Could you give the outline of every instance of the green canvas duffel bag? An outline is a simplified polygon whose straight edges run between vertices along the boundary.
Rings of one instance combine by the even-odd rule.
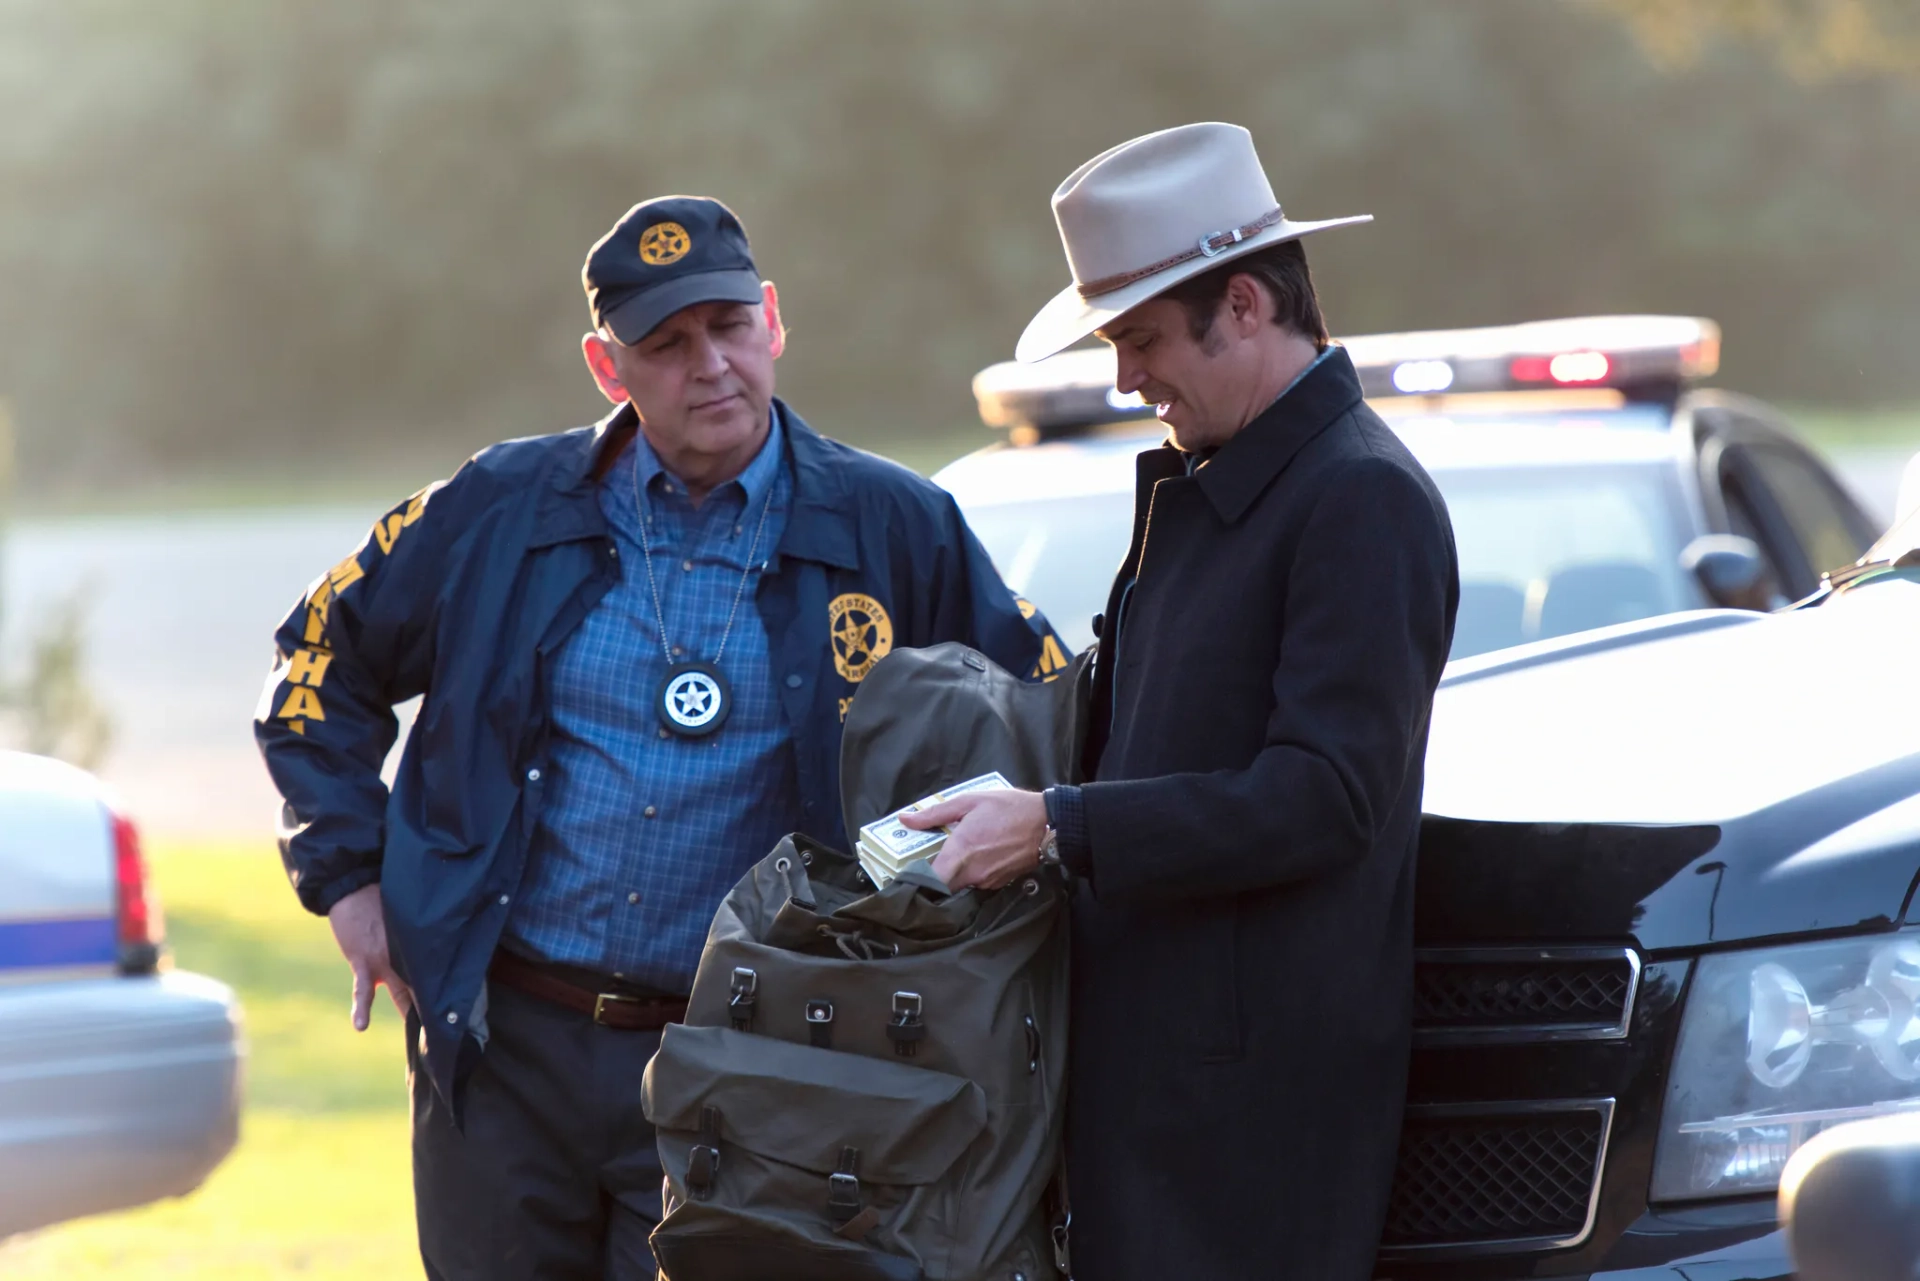
[[[1056,874],[1035,873],[997,891],[946,894],[912,871],[876,893],[853,857],[798,836],[786,838],[738,883],[715,915],[683,1025],[669,1026],[643,1080],[644,1099],[667,1173],[664,1216],[651,1242],[668,1281],[1041,1281],[1056,1274],[1056,1206],[1050,1192],[1058,1171],[1065,1071],[1067,985],[1064,886]],[[1022,683],[963,645],[891,654],[869,676],[847,717],[843,763],[848,831],[955,780],[997,769],[1019,787],[1038,788],[1074,777],[1085,666],[1048,686]]]

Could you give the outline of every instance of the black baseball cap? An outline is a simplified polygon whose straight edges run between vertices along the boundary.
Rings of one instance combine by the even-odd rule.
[[[736,215],[721,202],[704,197],[667,196],[635,204],[590,251],[581,274],[595,328],[607,330],[623,345],[636,344],[671,314],[700,302],[725,301],[748,304],[762,301],[761,279],[751,257],[746,233]]]

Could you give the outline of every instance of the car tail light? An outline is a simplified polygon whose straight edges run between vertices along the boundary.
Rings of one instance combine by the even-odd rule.
[[[132,820],[122,815],[114,815],[114,824],[117,900],[116,909],[120,967],[124,972],[150,972],[157,966],[164,941],[164,924],[158,896],[154,891],[141,848],[137,829]]]

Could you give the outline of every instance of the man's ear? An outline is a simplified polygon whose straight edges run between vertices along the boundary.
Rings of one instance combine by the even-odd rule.
[[[610,352],[608,342],[597,333],[589,332],[582,338],[582,353],[592,376],[605,397],[612,403],[619,404],[629,400],[629,395],[618,373]]]
[[[771,336],[770,341],[771,354],[776,360],[783,355],[786,344],[786,334],[781,318],[777,290],[772,281],[762,281],[764,313]]]
[[[1242,337],[1248,337],[1265,326],[1270,318],[1267,313],[1271,306],[1269,295],[1250,274],[1238,273],[1228,279],[1224,300],[1228,317]]]

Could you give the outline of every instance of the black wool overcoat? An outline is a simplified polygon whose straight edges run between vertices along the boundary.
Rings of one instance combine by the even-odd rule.
[[[1095,675],[1084,804],[1089,850],[1072,906],[1072,1033],[1068,1133],[1074,1272],[1083,1281],[1249,1278],[1362,1281],[1370,1277],[1394,1166],[1409,1056],[1415,854],[1430,706],[1448,651],[1459,589],[1455,550],[1445,503],[1424,469],[1364,401],[1351,360],[1337,349],[1194,473],[1170,445],[1140,455],[1133,540],[1110,599]]]

